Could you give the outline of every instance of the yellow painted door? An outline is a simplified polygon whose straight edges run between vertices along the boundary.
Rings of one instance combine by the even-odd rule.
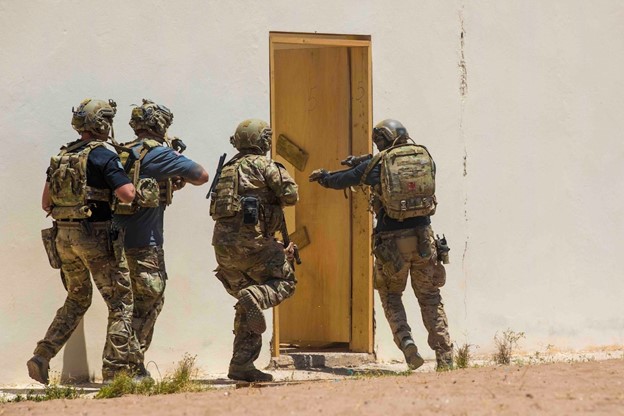
[[[294,211],[294,224],[297,229],[306,227],[311,244],[301,250],[302,264],[297,266],[296,273],[298,284],[294,296],[283,303],[279,310],[279,344],[320,347],[332,343],[349,343],[351,334],[351,205],[340,191],[328,190],[315,183],[309,183],[307,177],[312,170],[323,167],[332,170],[341,169],[340,160],[350,153],[351,131],[351,84],[348,47],[310,47],[294,49],[279,49],[274,51],[273,64],[274,138],[282,134],[310,155],[303,172],[288,166],[299,186],[300,200]],[[292,229],[292,211],[290,225]]]

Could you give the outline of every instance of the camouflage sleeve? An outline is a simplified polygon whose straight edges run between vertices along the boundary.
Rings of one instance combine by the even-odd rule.
[[[275,162],[271,162],[266,167],[264,174],[267,181],[267,184],[279,199],[282,205],[289,206],[295,205],[298,200],[298,187],[294,180],[282,164]]]

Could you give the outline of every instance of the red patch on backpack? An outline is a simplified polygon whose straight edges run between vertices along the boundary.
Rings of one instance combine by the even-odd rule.
[[[415,191],[416,190],[416,186],[415,182],[408,182],[408,190],[413,191]]]

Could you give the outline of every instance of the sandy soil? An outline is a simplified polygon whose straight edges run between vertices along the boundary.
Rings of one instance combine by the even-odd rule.
[[[213,390],[207,392],[147,397],[134,396],[105,400],[60,400],[38,403],[30,402],[0,404],[0,415],[107,415],[114,416],[148,414],[153,415],[383,415],[391,416],[423,414],[466,415],[560,415],[581,414],[624,415],[624,359],[614,360],[517,366],[475,368],[444,373],[414,373],[408,376],[360,377],[342,379],[304,382],[300,384]]]

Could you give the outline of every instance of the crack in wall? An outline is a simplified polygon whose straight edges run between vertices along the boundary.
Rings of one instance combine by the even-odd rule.
[[[464,311],[466,320],[468,315],[467,298],[467,282],[466,261],[469,245],[468,224],[469,220],[467,207],[468,201],[467,183],[466,183],[468,172],[467,168],[468,164],[468,157],[467,142],[464,127],[465,105],[468,92],[468,86],[467,65],[465,57],[465,47],[466,33],[464,23],[464,5],[463,1],[459,10],[460,40],[459,60],[460,80],[459,90],[460,98],[460,137],[464,145],[464,151],[462,163],[463,164],[464,190],[464,222],[466,225],[466,238],[464,244],[464,248],[462,256],[462,268],[464,283]]]

